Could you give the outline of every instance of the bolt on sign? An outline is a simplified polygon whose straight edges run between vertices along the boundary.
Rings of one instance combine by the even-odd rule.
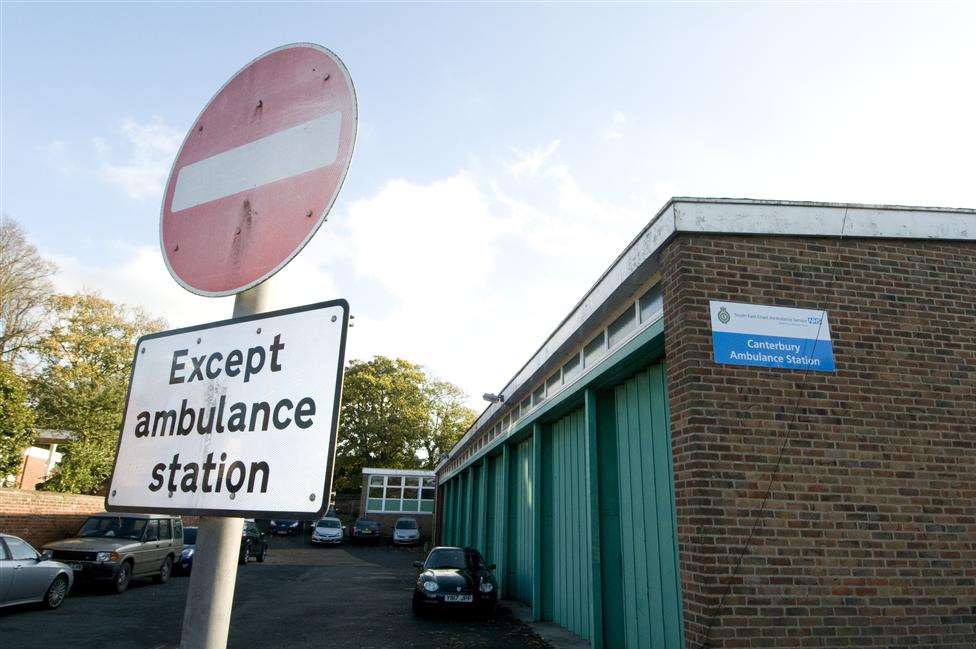
[[[164,512],[262,517],[287,514],[305,518],[321,514],[328,505],[332,478],[348,316],[348,303],[338,300],[143,336],[137,345],[116,459],[106,502],[108,511]]]
[[[313,236],[329,212],[347,172],[354,147],[358,122],[356,97],[350,75],[339,58],[320,45],[301,43],[275,48],[251,62],[231,78],[208,103],[190,129],[176,157],[165,188],[160,219],[160,241],[168,269],[176,281],[189,291],[206,296],[230,296],[259,284],[285,266]]]

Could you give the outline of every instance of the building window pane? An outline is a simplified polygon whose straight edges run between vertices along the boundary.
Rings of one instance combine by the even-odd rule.
[[[547,395],[551,395],[555,393],[560,386],[561,386],[562,380],[561,372],[558,369],[554,374],[549,377],[546,382]]]
[[[409,512],[417,512],[419,509],[419,502],[416,500],[404,500],[403,503],[402,511]]]
[[[416,500],[418,497],[418,488],[405,488],[404,491],[404,496],[403,496],[405,500]]]
[[[525,398],[521,403],[520,412],[521,416],[525,416],[531,408],[531,398]]]
[[[430,487],[432,488],[434,485],[434,479],[432,478],[423,478],[423,485],[425,488]]]
[[[606,354],[606,349],[604,334],[602,330],[598,335],[591,340],[584,348],[584,367],[590,367]]]
[[[420,478],[415,477],[405,477],[405,486],[410,487],[418,487]]]
[[[377,475],[370,476],[370,480],[369,484],[374,485],[383,486],[383,476]]]
[[[563,380],[564,384],[566,384],[573,380],[578,374],[581,366],[580,357],[577,355],[564,364],[562,368]]]
[[[387,486],[402,486],[402,477],[398,476],[388,476],[387,481]]]
[[[382,499],[378,499],[370,498],[367,502],[367,509],[371,511],[382,511],[382,503],[383,503]]]
[[[628,334],[636,328],[636,313],[635,309],[632,305],[612,323],[610,325],[607,331],[609,338],[609,346],[612,348],[626,338]]]
[[[402,497],[403,489],[398,487],[394,488],[390,488],[388,487],[386,491],[386,498],[389,499],[393,498],[394,499],[399,499]]]
[[[534,406],[540,404],[544,400],[545,396],[545,386],[543,385],[536,389],[533,393],[532,398],[532,402]]]
[[[433,512],[434,504],[434,500],[423,500],[420,504],[420,511],[425,512]]]
[[[370,487],[368,495],[371,498],[383,498],[383,487]]]
[[[649,289],[639,300],[640,317],[640,321],[644,323],[658,318],[663,310],[663,297],[660,283]]]

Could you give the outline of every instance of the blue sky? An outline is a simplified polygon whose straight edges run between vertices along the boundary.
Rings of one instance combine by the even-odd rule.
[[[37,245],[59,265],[58,285],[64,290],[95,289],[112,298],[144,306],[177,326],[226,316],[231,303],[189,295],[169,279],[157,249],[160,188],[186,128],[220,85],[250,59],[285,42],[314,41],[339,53],[354,77],[360,106],[359,140],[350,172],[329,223],[276,282],[279,307],[340,296],[349,298],[358,320],[349,345],[352,355],[396,354],[421,363],[475,395],[500,388],[624,246],[671,195],[735,196],[974,207],[973,154],[976,150],[975,9],[966,5],[606,5],[20,4],[2,6],[2,210],[22,222]]]

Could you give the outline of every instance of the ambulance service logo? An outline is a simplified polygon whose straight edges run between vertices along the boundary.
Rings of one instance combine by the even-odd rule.
[[[731,317],[727,311],[725,307],[720,307],[720,310],[717,316],[718,320],[723,324],[726,324],[730,321]]]

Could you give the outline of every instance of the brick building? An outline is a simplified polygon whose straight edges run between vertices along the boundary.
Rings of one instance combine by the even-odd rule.
[[[598,647],[976,647],[976,210],[964,210],[737,200],[673,199],[659,212],[501,392],[505,402],[489,406],[439,468],[436,521],[441,542],[476,545],[496,564],[503,595],[530,605],[536,618],[556,622]],[[732,314],[794,314],[793,308],[826,315],[812,344],[829,343],[832,366],[789,365],[760,334],[742,334],[752,351],[725,356],[723,328]],[[773,365],[739,364],[742,357]]]
[[[435,490],[435,475],[433,471],[421,470],[378,468],[366,468],[362,469],[363,479],[359,507],[360,516],[377,521],[380,525],[382,537],[392,537],[394,526],[399,518],[408,517],[416,520],[422,539],[427,540],[431,538]]]

